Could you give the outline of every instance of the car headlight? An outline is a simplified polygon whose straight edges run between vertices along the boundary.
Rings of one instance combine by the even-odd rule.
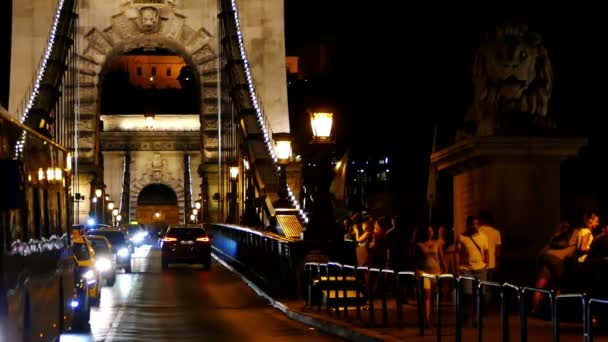
[[[117,255],[120,257],[125,257],[129,255],[129,251],[128,248],[121,248],[117,251]]]
[[[83,273],[82,277],[85,279],[90,280],[95,278],[95,274],[93,270],[87,270],[87,271]]]
[[[143,233],[138,233],[133,236],[132,241],[135,243],[139,243],[143,241],[145,236],[144,235]]]
[[[99,258],[95,263],[95,268],[100,272],[105,272],[111,269],[112,264],[111,261],[106,258]]]

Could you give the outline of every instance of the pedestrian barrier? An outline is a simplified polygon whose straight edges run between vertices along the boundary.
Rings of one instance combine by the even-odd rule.
[[[593,342],[594,308],[608,309],[608,299],[591,298],[583,293],[557,295],[555,291],[482,280],[477,278],[447,274],[436,275],[363,266],[346,265],[334,262],[324,263],[315,263],[311,262],[304,265],[308,287],[306,298],[307,307],[322,311],[324,306],[327,313],[350,321],[348,310],[355,310],[356,320],[363,321],[370,327],[378,326],[385,327],[394,322],[399,327],[404,327],[404,314],[403,305],[408,304],[409,295],[413,293],[416,310],[416,327],[420,336],[425,335],[424,293],[424,279],[431,281],[434,299],[435,335],[437,341],[441,341],[446,327],[446,302],[452,303],[455,310],[452,316],[454,324],[453,336],[456,342],[463,342],[464,313],[462,308],[466,305],[475,305],[476,314],[473,320],[477,341],[484,341],[484,325],[489,303],[484,292],[489,291],[499,294],[500,339],[504,342],[511,340],[511,316],[517,316],[519,323],[519,341],[524,342],[528,341],[529,297],[536,293],[542,293],[547,299],[550,311],[551,331],[551,341],[560,342],[560,319],[565,302],[577,304],[581,311],[581,339],[586,342]],[[346,298],[351,285],[359,288],[353,294],[354,300],[348,304],[343,300],[319,300],[316,296],[314,288],[325,281],[336,285],[328,286],[323,295],[329,298]],[[463,296],[465,285],[472,285],[472,298]],[[445,283],[452,294],[449,299],[442,297]],[[395,302],[394,313],[388,304],[391,300]],[[511,312],[511,308],[516,308],[516,313]],[[379,312],[380,322],[376,316]],[[468,302],[464,299],[473,299]]]

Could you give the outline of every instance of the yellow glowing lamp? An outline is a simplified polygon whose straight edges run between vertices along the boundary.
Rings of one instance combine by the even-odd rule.
[[[236,180],[238,177],[239,171],[239,167],[237,166],[230,166],[229,173],[230,171],[230,179],[232,180]]]
[[[66,158],[66,171],[68,171],[68,172],[72,170],[72,156],[70,152],[68,152]]]
[[[58,167],[57,166],[54,170],[54,172],[55,180],[60,181],[63,179],[62,169]]]
[[[201,205],[200,201],[196,201],[195,203],[195,207],[198,211],[199,209],[200,211]]]
[[[95,197],[100,198],[102,195],[102,189],[96,189],[95,192]]]
[[[311,114],[311,123],[313,135],[314,140],[320,142],[327,141],[331,141],[331,131],[333,123],[333,113],[316,112]]]
[[[115,205],[113,201],[109,201],[107,204],[107,207],[109,211],[112,211],[115,207]]]
[[[54,168],[48,168],[46,171],[46,176],[48,181],[50,182],[54,181],[55,177],[55,173]]]

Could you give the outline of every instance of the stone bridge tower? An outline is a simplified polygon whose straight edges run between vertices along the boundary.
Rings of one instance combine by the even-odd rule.
[[[198,195],[204,192],[210,196],[217,193],[224,198],[218,177],[221,127],[218,123],[218,114],[221,110],[221,89],[218,85],[221,75],[218,65],[218,54],[220,50],[217,0],[79,0],[78,38],[75,46],[79,59],[77,76],[80,96],[74,105],[79,115],[78,167],[79,173],[75,191],[86,197],[76,208],[79,222],[83,222],[91,211],[91,200],[97,188],[102,188],[117,205],[123,203],[122,213],[128,213],[129,220],[141,219],[136,209],[143,190],[151,184],[161,184],[175,193],[177,218],[183,222],[187,210]],[[179,58],[193,71],[199,104],[193,112],[183,113],[175,112],[168,116],[156,115],[154,127],[147,124],[145,112],[122,115],[102,111],[102,85],[106,76],[118,59],[133,51],[159,51],[169,51]],[[283,0],[237,0],[244,41],[260,101],[264,104],[264,111],[274,132],[290,132],[285,67],[284,17]],[[33,77],[38,71],[38,63],[46,46],[51,24],[60,0],[20,0],[13,3],[12,56],[9,112],[18,117],[16,112]],[[218,203],[210,202],[209,215],[217,218]]]

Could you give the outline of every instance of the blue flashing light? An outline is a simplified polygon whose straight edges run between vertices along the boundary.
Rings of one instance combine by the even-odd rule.
[[[89,218],[87,221],[87,225],[91,226],[95,225],[95,219],[93,218]]]
[[[73,308],[77,308],[79,306],[79,302],[76,300],[71,300],[70,305]]]

